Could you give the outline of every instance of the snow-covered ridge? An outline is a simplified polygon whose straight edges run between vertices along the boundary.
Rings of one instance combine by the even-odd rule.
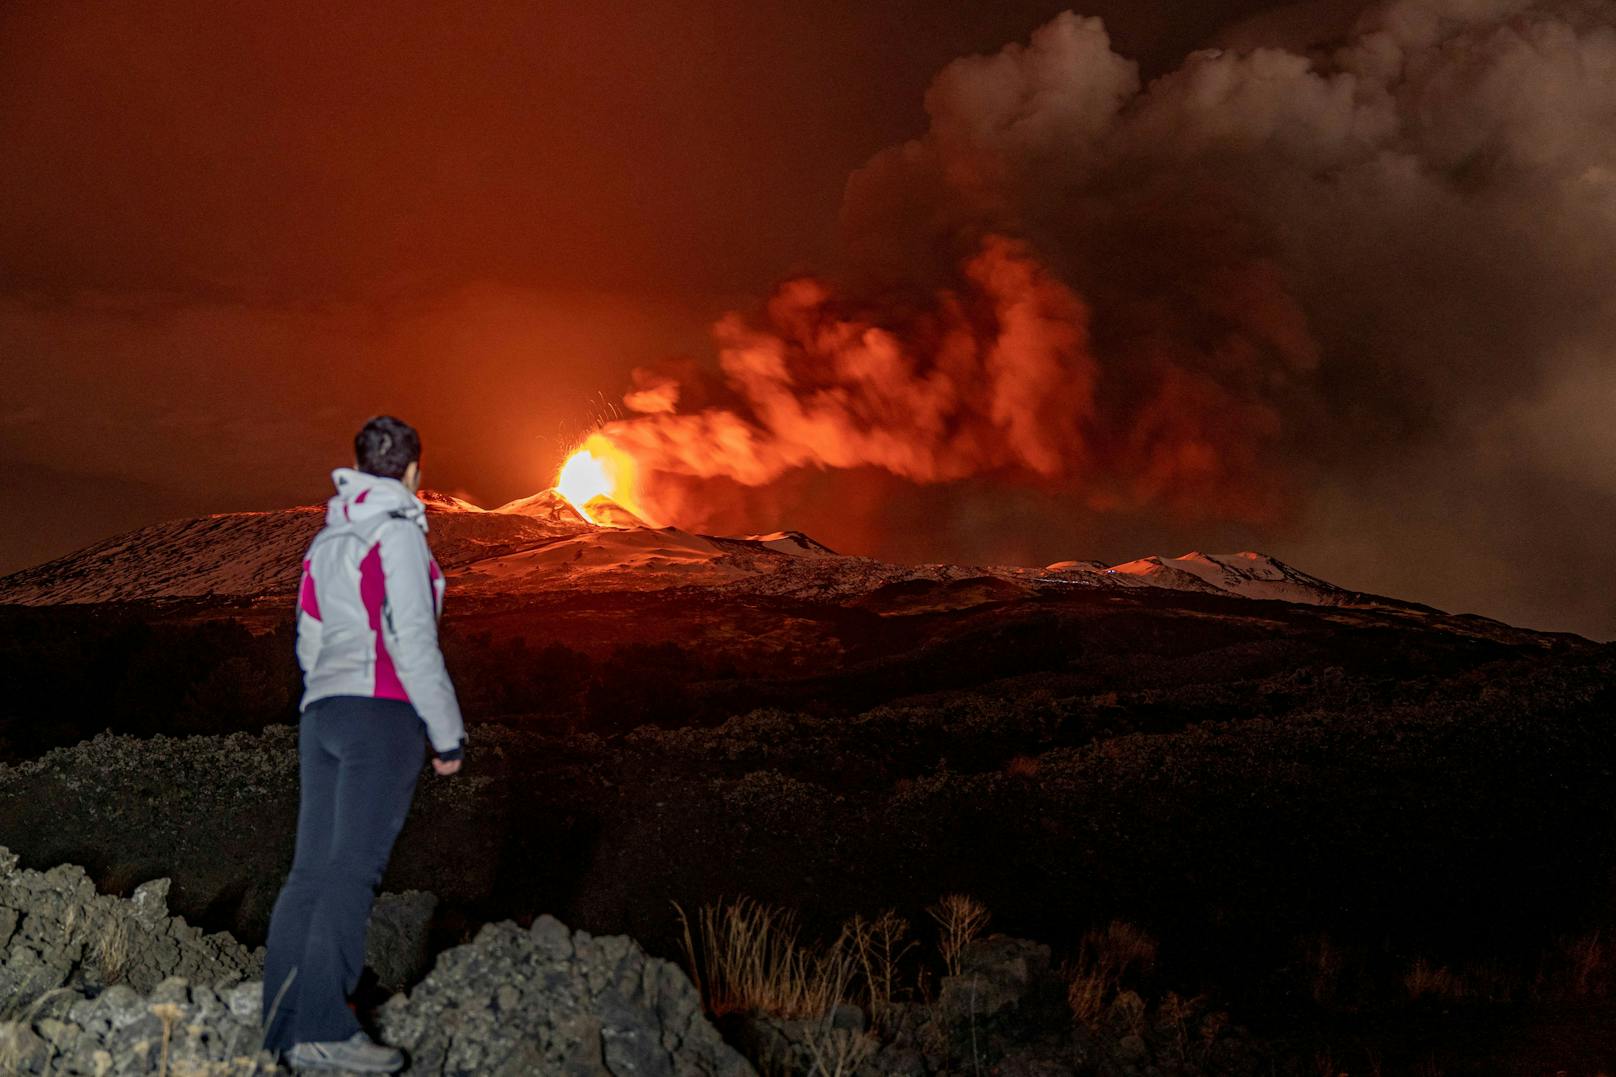
[[[1236,595],[1247,598],[1304,604],[1342,606],[1370,606],[1417,610],[1426,609],[1418,605],[1348,590],[1308,574],[1267,555],[1252,551],[1211,555],[1193,551],[1178,557],[1156,555],[1108,566],[1101,562],[1060,561],[1045,569],[1054,578],[1081,579],[1100,577],[1118,586],[1149,586],[1185,591]]]
[[[740,537],[703,536],[675,528],[651,528],[617,504],[598,497],[580,511],[551,489],[489,511],[437,492],[423,492],[433,549],[459,595],[487,597],[580,588],[640,591],[692,587],[833,601],[861,600],[896,585],[958,587],[971,581],[1000,581],[989,587],[968,587],[948,600],[954,604],[1071,586],[1126,589],[1143,587],[1320,605],[1417,609],[1407,604],[1345,590],[1261,554],[1154,556],[1114,565],[1093,561],[1062,561],[1039,570],[1016,566],[899,565],[839,554],[800,532],[786,531]],[[323,509],[307,506],[269,512],[231,513],[158,524],[115,537],[46,564],[0,578],[0,603],[37,605],[212,597],[253,598],[292,594],[296,586],[303,551],[323,521]],[[932,600],[907,596],[902,606],[920,608]]]
[[[324,506],[301,506],[277,511],[227,513],[160,523],[110,538],[50,562],[0,578],[0,603],[37,605],[224,596],[248,597],[292,592],[297,585],[303,552],[324,521]],[[478,560],[519,550],[591,526],[582,520],[551,520],[515,513],[489,512],[447,495],[423,491],[434,553],[446,571]]]

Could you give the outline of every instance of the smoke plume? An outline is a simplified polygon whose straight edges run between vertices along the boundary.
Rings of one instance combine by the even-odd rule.
[[[1157,537],[1235,532],[1347,582],[1535,622],[1616,631],[1609,569],[1597,594],[1573,571],[1599,550],[1589,533],[1616,525],[1611,359],[1616,342],[1609,259],[1616,236],[1616,4],[1602,0],[1394,0],[1345,13],[1339,3],[1236,29],[1146,86],[1097,20],[1066,14],[994,55],[962,58],[940,72],[927,95],[928,131],[880,153],[848,180],[843,211],[845,261],[830,279],[788,280],[758,310],[728,315],[717,325],[718,373],[642,371],[626,401],[636,414],[601,430],[642,465],[641,501],[682,524],[718,505],[774,503],[750,494],[820,469],[948,486],[958,507],[1032,492],[1046,545],[1015,537],[1020,552],[1096,556],[1106,514],[1125,514]]]

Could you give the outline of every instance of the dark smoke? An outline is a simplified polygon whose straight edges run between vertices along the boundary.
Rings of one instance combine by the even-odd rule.
[[[1615,328],[1608,264],[1616,218],[1616,3],[1398,0],[1345,16],[1339,3],[1225,33],[1229,48],[1200,51],[1145,87],[1096,20],[1063,14],[1022,44],[950,64],[927,93],[928,132],[879,154],[849,180],[843,211],[845,263],[831,282],[791,281],[757,313],[720,322],[718,381],[645,373],[628,402],[645,413],[603,431],[655,467],[641,492],[683,522],[696,506],[727,521],[812,527],[837,504],[835,472],[863,482],[874,470],[900,479],[876,529],[859,534],[878,553],[912,548],[904,529],[927,528],[938,556],[1136,556],[1144,539],[1185,545],[1244,539],[1342,582],[1539,625],[1616,633],[1616,566],[1603,552],[1616,515]],[[807,505],[809,518],[765,519]]]

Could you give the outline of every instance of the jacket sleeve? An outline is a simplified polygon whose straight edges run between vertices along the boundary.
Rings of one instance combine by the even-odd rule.
[[[296,653],[299,666],[306,678],[314,668],[320,652],[323,638],[323,627],[315,582],[312,572],[310,560],[305,559],[299,589],[299,595],[296,619]]]
[[[382,527],[379,536],[386,595],[382,631],[400,682],[426,726],[434,751],[440,755],[459,751],[465,736],[460,708],[438,644],[437,615],[429,551],[424,535],[413,523],[402,521]]]

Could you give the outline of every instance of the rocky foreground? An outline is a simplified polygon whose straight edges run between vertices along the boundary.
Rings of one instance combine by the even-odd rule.
[[[968,944],[932,1000],[888,1003],[871,1016],[845,1001],[816,1016],[788,1018],[757,1011],[732,1013],[723,1021],[733,1047],[704,1012],[700,992],[680,966],[651,956],[630,938],[573,931],[546,914],[525,928],[509,921],[485,925],[470,942],[439,953],[424,975],[409,972],[428,895],[384,895],[371,925],[368,963],[382,980],[404,975],[410,984],[370,1013],[378,1038],[405,1049],[411,1074],[739,1077],[755,1073],[877,1075],[1137,1073],[1253,1073],[1273,1068],[1275,1059],[1199,1001],[1169,998],[1151,1007],[1129,990],[1075,1023],[1067,988],[1043,944],[995,935]],[[205,934],[165,910],[166,879],[143,883],[128,900],[97,893],[82,869],[66,865],[42,872],[19,869],[14,855],[0,853],[0,1074],[219,1076],[282,1072],[262,1046],[262,949],[248,950],[225,933]]]
[[[0,1018],[0,1073],[89,1075],[261,1073],[275,1071],[274,1061],[260,1049],[262,950],[250,951],[224,933],[207,935],[166,912],[167,879],[141,885],[129,900],[98,894],[81,869],[65,865],[43,873],[17,869],[15,856],[0,850]],[[742,1075],[755,1072],[703,1015],[697,992],[682,969],[646,954],[631,938],[572,932],[551,917],[539,917],[528,930],[507,922],[486,926],[471,943],[447,950],[408,995],[396,994],[375,1014],[381,1037],[409,1052],[412,1074]],[[420,902],[382,901],[383,920],[391,907],[395,921],[372,924],[372,964],[397,954],[397,910]]]

